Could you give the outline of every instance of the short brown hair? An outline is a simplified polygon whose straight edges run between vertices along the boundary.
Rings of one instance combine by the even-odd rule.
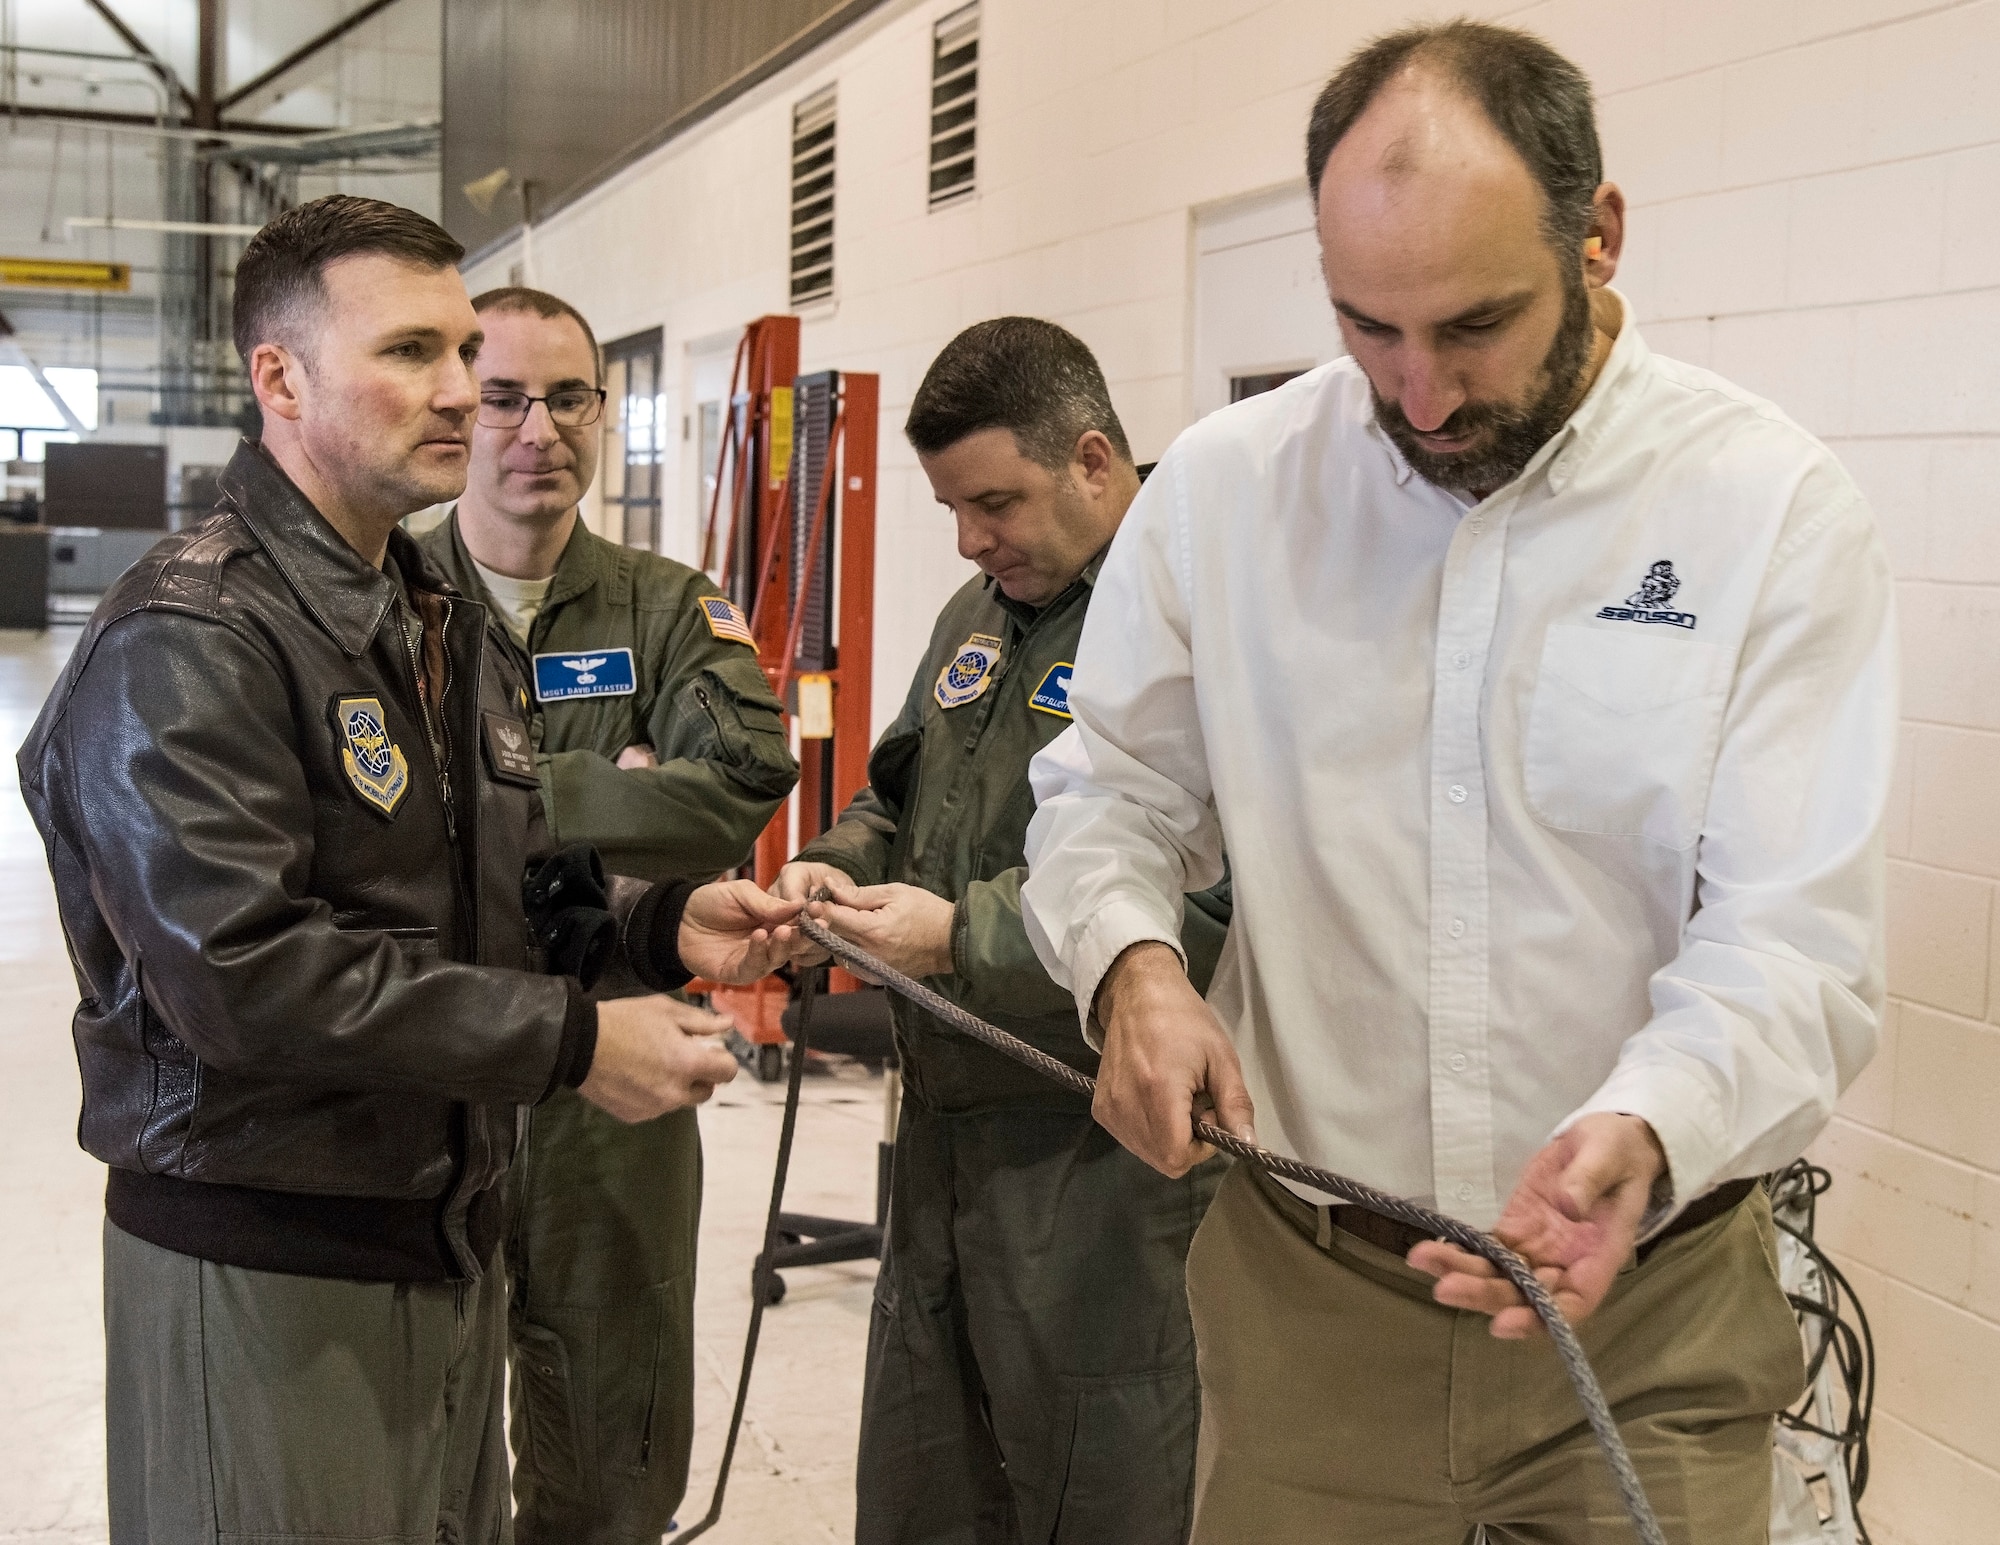
[[[379,254],[435,270],[456,266],[465,249],[440,226],[415,211],[380,200],[337,194],[316,199],[271,219],[246,245],[235,270],[232,340],[245,365],[257,345],[269,340],[304,307],[319,303],[325,297],[324,272],[337,259],[364,254]]]
[[[529,313],[547,319],[566,317],[573,321],[582,332],[591,350],[598,382],[602,385],[603,373],[602,355],[593,329],[582,313],[571,304],[548,292],[524,286],[509,285],[486,290],[471,300],[473,311],[481,315],[491,312]]]
[[[904,433],[920,456],[936,455],[974,433],[994,427],[1011,431],[1022,455],[1053,472],[1068,468],[1079,438],[1092,429],[1103,432],[1120,461],[1132,462],[1128,439],[1115,411],[1101,367],[1086,343],[1059,325],[1036,317],[1006,316],[973,324],[951,340],[930,365],[911,402]]]
[[[1419,62],[1433,65],[1480,106],[1502,136],[1522,158],[1544,194],[1544,228],[1552,246],[1564,254],[1581,248],[1593,214],[1595,193],[1604,178],[1589,77],[1545,41],[1527,31],[1462,19],[1408,27],[1378,37],[1353,54],[1325,86],[1312,110],[1307,137],[1307,172],[1315,200],[1330,153],[1389,81],[1406,65]]]

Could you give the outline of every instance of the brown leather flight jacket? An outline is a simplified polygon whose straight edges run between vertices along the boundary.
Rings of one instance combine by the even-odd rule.
[[[498,1185],[516,1145],[519,1110],[576,1075],[594,1043],[595,1015],[572,980],[544,975],[523,908],[523,870],[549,851],[533,761],[510,754],[525,726],[523,683],[488,638],[483,607],[456,595],[400,530],[389,553],[433,625],[426,680],[443,688],[430,722],[394,581],[358,556],[259,447],[244,444],[225,471],[217,513],[160,543],[105,596],[18,758],[23,794],[45,843],[82,1001],[72,1022],[83,1082],[82,1146],[112,1167],[111,1221],[168,1249],[262,1269],[392,1280],[478,1275],[498,1234]]]

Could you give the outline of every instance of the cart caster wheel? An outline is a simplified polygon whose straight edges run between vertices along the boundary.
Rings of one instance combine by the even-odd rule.
[[[782,1302],[786,1295],[787,1285],[782,1275],[776,1272],[771,1272],[765,1290],[765,1303],[767,1307],[776,1305]]]
[[[783,1075],[784,1068],[783,1047],[774,1043],[762,1045],[758,1048],[756,1074],[761,1082],[770,1083],[779,1081]]]

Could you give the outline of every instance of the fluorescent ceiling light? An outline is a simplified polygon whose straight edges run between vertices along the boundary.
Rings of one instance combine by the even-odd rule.
[[[67,430],[70,426],[26,366],[0,364],[0,426],[23,429]],[[98,373],[95,369],[55,367],[43,371],[50,385],[88,431],[98,428]]]

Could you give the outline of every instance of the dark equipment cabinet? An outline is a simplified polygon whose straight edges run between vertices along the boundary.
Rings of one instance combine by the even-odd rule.
[[[47,626],[49,583],[49,536],[46,530],[34,528],[0,528],[0,628],[42,630]]]
[[[162,446],[94,442],[75,444],[50,444],[46,450],[41,520],[48,526],[165,532],[168,528],[166,449]]]

